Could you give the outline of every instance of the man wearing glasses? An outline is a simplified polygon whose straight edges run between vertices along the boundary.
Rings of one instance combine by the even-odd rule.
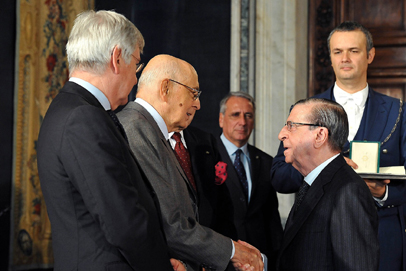
[[[242,270],[250,266],[257,270],[262,270],[263,265],[260,253],[257,249],[244,246],[199,224],[198,219],[198,202],[195,184],[190,180],[178,161],[168,141],[170,132],[178,132],[186,128],[192,120],[196,111],[200,109],[200,94],[198,78],[196,71],[189,63],[168,55],[158,55],[150,60],[141,75],[138,86],[136,100],[128,104],[118,115],[127,134],[131,148],[141,166],[142,170],[151,182],[160,203],[164,228],[169,247],[176,258],[185,262],[190,270],[200,270],[201,266],[208,270],[224,270],[231,259],[234,266]],[[182,157],[188,155],[183,151]]]
[[[326,91],[314,97],[333,100],[343,106],[347,113],[349,124],[349,131],[348,140],[343,147],[342,152],[345,157],[349,155],[350,142],[354,140],[361,141],[380,141],[380,167],[395,166],[406,166],[406,106],[401,100],[381,94],[373,90],[367,82],[367,69],[374,59],[375,51],[371,33],[363,26],[356,22],[344,22],[331,31],[327,41],[332,65],[336,79],[336,83]],[[379,219],[380,263],[380,271],[393,271],[406,270],[406,225],[405,221],[406,207],[406,183],[402,181],[365,179],[377,206]],[[284,161],[283,148],[280,147],[278,153],[275,157],[271,171],[273,185],[278,192],[285,193],[298,192],[302,178],[300,174]],[[347,158],[347,162],[352,166],[357,166]]]
[[[279,134],[279,138],[283,144],[286,162],[292,165],[304,178],[294,205],[291,210],[287,222],[276,270],[378,270],[379,255],[378,232],[378,218],[374,203],[366,184],[351,168],[340,153],[348,137],[348,123],[347,116],[342,106],[330,100],[310,98],[298,101],[294,106],[285,125]]]

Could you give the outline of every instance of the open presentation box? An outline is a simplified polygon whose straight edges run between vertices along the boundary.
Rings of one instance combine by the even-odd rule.
[[[354,169],[362,178],[367,179],[380,179],[384,180],[388,179],[399,180],[406,180],[405,168],[403,166],[379,167],[380,157],[380,142],[370,141],[352,141],[350,145],[350,158],[358,165],[358,169]]]

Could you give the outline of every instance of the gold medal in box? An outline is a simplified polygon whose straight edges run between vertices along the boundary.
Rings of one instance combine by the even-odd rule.
[[[403,166],[379,167],[380,161],[380,149],[381,143],[374,141],[352,141],[350,144],[350,159],[354,161],[358,165],[358,169],[354,169],[362,178],[367,179],[380,179],[382,180],[389,179],[406,180],[405,169]]]
[[[358,165],[358,169],[354,169],[358,173],[379,173],[380,148],[380,142],[374,141],[352,141],[350,147],[350,158]]]

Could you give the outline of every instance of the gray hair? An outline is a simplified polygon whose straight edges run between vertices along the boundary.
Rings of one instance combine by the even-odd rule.
[[[106,69],[111,58],[111,54],[116,46],[121,49],[123,57],[127,64],[131,61],[131,56],[137,45],[142,53],[145,43],[143,36],[133,23],[124,16],[113,11],[96,11],[90,10],[79,14],[75,20],[66,48],[70,70],[70,74],[77,69],[98,74],[102,74]]]
[[[343,107],[337,103],[333,101],[325,99],[315,98],[308,98],[297,101],[294,106],[301,104],[314,104],[310,115],[306,117],[309,122],[328,129],[329,133],[328,143],[332,149],[341,152],[343,147],[347,140],[349,132],[348,120],[347,115]],[[315,129],[315,126],[309,126],[309,129]]]
[[[253,97],[247,93],[246,92],[238,91],[236,92],[230,92],[221,100],[220,105],[220,113],[224,114],[226,110],[227,107],[226,106],[227,101],[232,97],[239,97],[247,99],[252,105],[255,113],[256,108],[255,101]]]
[[[367,54],[372,49],[374,45],[373,44],[372,34],[364,26],[357,22],[349,21],[347,21],[342,23],[335,28],[331,31],[328,37],[327,42],[329,53],[331,53],[330,49],[330,41],[333,34],[338,31],[339,32],[347,32],[352,31],[359,30],[364,33],[364,34],[366,38]]]

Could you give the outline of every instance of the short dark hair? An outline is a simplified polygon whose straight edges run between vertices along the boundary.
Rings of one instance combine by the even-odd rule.
[[[247,100],[252,104],[254,112],[255,112],[256,107],[254,98],[249,94],[245,92],[239,91],[235,92],[230,92],[221,100],[220,105],[220,113],[224,114],[226,110],[226,102],[232,97],[239,97],[247,99]]]
[[[327,42],[329,53],[331,53],[330,42],[332,35],[336,32],[347,32],[352,31],[359,30],[365,34],[366,40],[367,54],[374,47],[373,42],[372,35],[369,31],[369,30],[359,23],[358,22],[350,21],[345,21],[339,25],[331,31],[328,37]]]
[[[329,133],[328,143],[332,149],[341,152],[344,145],[347,141],[348,136],[349,132],[348,120],[347,115],[343,107],[339,104],[333,101],[325,99],[317,98],[308,98],[297,101],[294,106],[301,104],[314,104],[311,112],[309,116],[307,116],[307,121],[311,123],[316,124],[320,126],[328,129]],[[315,126],[309,126],[309,129],[315,129]]]

